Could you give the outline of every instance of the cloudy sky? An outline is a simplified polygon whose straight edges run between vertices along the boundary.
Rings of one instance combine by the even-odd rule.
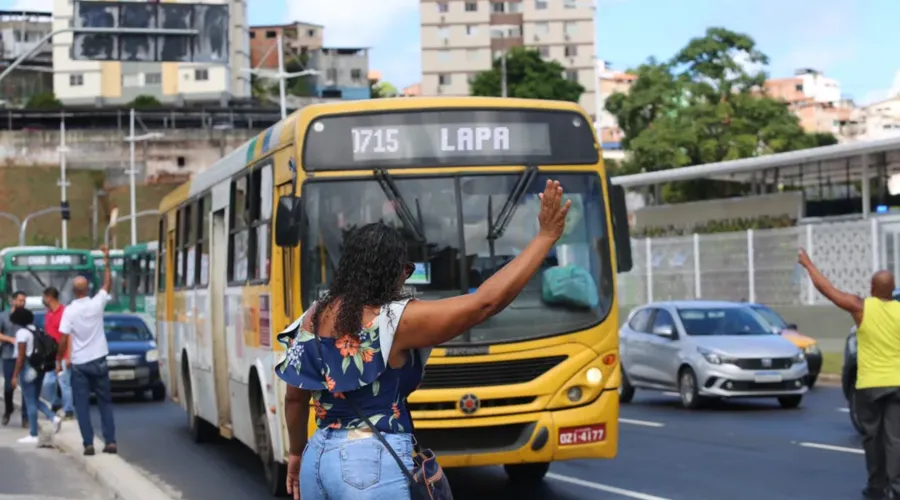
[[[661,58],[668,58],[692,37],[701,35],[707,26],[720,26],[750,34],[771,59],[769,73],[773,76],[789,76],[796,68],[813,67],[841,81],[844,93],[864,103],[884,97],[900,67],[900,51],[896,50],[896,20],[900,18],[900,0],[598,0],[600,5],[597,29],[601,58],[612,62],[614,68],[624,69],[638,64],[651,55]],[[372,68],[380,70],[388,81],[402,87],[418,81],[420,69],[419,53],[418,0],[249,0],[250,24],[279,24],[298,19],[325,25],[325,44],[333,46],[367,46],[372,48]],[[53,0],[0,0],[0,8],[50,9]]]

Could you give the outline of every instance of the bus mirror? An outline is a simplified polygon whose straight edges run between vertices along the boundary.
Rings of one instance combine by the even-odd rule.
[[[633,266],[630,238],[630,231],[626,201],[625,191],[623,187],[609,183],[609,191],[613,230],[613,235],[616,249],[617,271],[621,273],[630,271]]]
[[[279,196],[275,222],[275,245],[282,247],[295,247],[300,243],[301,234],[302,207],[300,198],[292,195]]]

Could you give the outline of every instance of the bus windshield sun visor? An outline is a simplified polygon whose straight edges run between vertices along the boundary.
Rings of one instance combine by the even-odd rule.
[[[486,239],[493,241],[501,238],[509,225],[522,198],[528,190],[536,177],[538,173],[538,168],[535,164],[526,167],[518,179],[513,189],[508,196],[495,221],[492,219],[490,198],[488,209],[488,221],[490,229]]]
[[[393,204],[397,215],[404,227],[412,234],[415,241],[420,244],[425,244],[426,240],[417,220],[410,210],[402,195],[392,177],[385,169],[379,169],[375,171],[375,176],[386,196]]]

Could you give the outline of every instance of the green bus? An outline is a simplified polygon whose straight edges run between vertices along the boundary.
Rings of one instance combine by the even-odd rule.
[[[109,253],[111,268],[111,287],[110,291],[111,299],[108,303],[105,310],[108,312],[126,312],[128,308],[124,278],[124,251],[111,249]],[[99,250],[94,250],[90,252],[94,265],[95,289],[99,289],[102,284],[105,268],[104,270],[103,253]]]
[[[0,309],[5,310],[9,308],[12,292],[22,291],[27,295],[26,304],[30,310],[43,310],[42,296],[45,288],[52,286],[60,291],[60,303],[69,304],[74,298],[72,291],[74,278],[80,275],[92,282],[94,269],[91,253],[87,250],[62,249],[48,246],[26,246],[22,247],[8,247],[0,251],[0,288],[2,295],[0,302]]]
[[[155,324],[156,263],[158,247],[158,241],[129,246],[124,249],[124,282],[125,290],[124,294],[125,310],[132,312],[146,314],[149,318],[148,324]]]

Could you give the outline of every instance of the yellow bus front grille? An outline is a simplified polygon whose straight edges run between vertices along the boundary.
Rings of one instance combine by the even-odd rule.
[[[546,357],[499,361],[472,363],[431,363],[427,366],[422,384],[420,389],[442,389],[465,388],[511,385],[529,382],[539,377],[565,360],[567,356],[552,356]]]

